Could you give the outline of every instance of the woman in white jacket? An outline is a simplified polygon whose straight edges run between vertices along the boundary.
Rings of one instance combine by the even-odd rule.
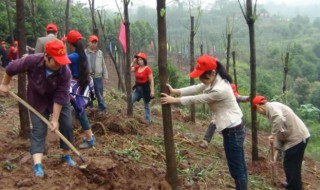
[[[199,77],[202,83],[184,88],[176,89],[172,88],[168,83],[167,85],[171,94],[180,95],[180,97],[174,97],[162,92],[161,103],[164,104],[179,103],[185,105],[204,103],[208,104],[213,114],[216,123],[217,131],[222,133],[224,141],[224,147],[230,173],[235,181],[236,189],[239,190],[243,190],[247,189],[247,172],[244,154],[244,148],[243,146],[245,138],[245,127],[242,121],[242,113],[231,88],[230,84],[232,80],[230,76],[222,65],[216,58],[206,55],[198,57],[196,66],[193,72],[189,73],[191,78],[195,78]]]

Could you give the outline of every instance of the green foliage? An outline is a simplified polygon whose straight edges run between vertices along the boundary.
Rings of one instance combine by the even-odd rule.
[[[137,147],[133,146],[132,146],[129,148],[121,150],[117,150],[116,153],[123,156],[127,156],[129,159],[137,161],[141,158],[141,154]]]
[[[168,79],[168,83],[172,85],[173,88],[179,88],[183,86],[186,82],[186,78],[180,75],[179,74],[178,69],[176,66],[169,62],[167,65]],[[158,67],[156,68],[152,68],[154,77],[155,85],[155,87],[156,91],[160,92],[160,85],[159,72]],[[155,93],[158,94],[160,93]]]
[[[307,97],[309,93],[308,90],[309,92],[310,83],[304,78],[297,78],[295,81],[294,89],[293,89],[295,93],[295,96],[299,104],[304,104],[306,101],[306,97]]]
[[[133,52],[147,51],[149,49],[147,49],[150,43],[154,38],[154,30],[148,22],[140,20],[139,20],[130,25],[131,39],[131,41]]]
[[[300,108],[298,108],[299,115],[304,119],[309,120],[314,120],[318,119],[320,112],[320,110],[312,105],[313,104],[303,104],[305,105],[301,105]]]
[[[320,108],[320,82],[315,82],[311,84],[309,97],[309,102],[313,104],[315,107]]]
[[[317,160],[320,160],[320,145],[319,147],[320,141],[320,137],[319,122],[314,121],[310,120],[307,120],[305,123],[308,128],[311,135],[310,139],[309,140],[308,145],[306,149],[306,153],[307,155],[312,157]]]

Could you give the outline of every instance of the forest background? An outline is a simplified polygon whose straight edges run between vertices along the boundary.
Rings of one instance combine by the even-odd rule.
[[[257,79],[257,93],[265,96],[270,100],[280,101],[288,105],[301,117],[308,127],[312,135],[307,151],[308,155],[320,161],[320,133],[319,129],[320,115],[320,44],[318,40],[320,35],[320,16],[319,12],[320,4],[316,4],[298,8],[294,6],[271,4],[257,5],[258,17],[255,24],[256,35]],[[167,7],[168,63],[170,72],[169,81],[176,87],[188,86],[189,80],[188,76],[190,61],[189,54],[190,16],[195,15],[197,22],[197,30],[195,38],[195,57],[201,54],[200,46],[203,46],[203,53],[215,56],[224,63],[226,62],[226,28],[232,29],[232,41],[231,50],[235,52],[236,58],[235,68],[231,64],[230,75],[236,68],[237,76],[237,82],[240,94],[248,96],[250,85],[249,46],[247,25],[237,0],[216,0],[210,7],[202,8],[198,1],[174,1]],[[56,23],[59,28],[59,37],[63,37],[65,29],[65,10],[66,0],[34,0],[25,1],[25,8],[27,44],[33,48],[37,37],[45,36],[45,26],[49,23]],[[157,43],[156,45],[157,27],[156,10],[146,6],[134,7],[134,0],[129,11],[130,16],[131,42],[132,54],[141,51],[147,52],[152,67],[155,72],[156,84],[159,85],[156,57]],[[108,10],[108,7],[98,7],[97,11],[101,16],[102,24],[106,32],[99,31],[99,36],[107,38],[107,44],[99,43],[103,51],[109,51],[123,63],[122,51],[118,39],[120,25],[122,18],[120,13],[113,10]],[[0,1],[0,39],[10,43],[18,36],[15,24],[15,0]],[[92,31],[90,10],[86,3],[71,3],[70,10],[70,29],[80,30],[86,40]],[[286,90],[283,92],[284,70],[284,61],[286,53],[290,54]],[[259,116],[259,129],[270,131],[270,126],[266,120]],[[246,121],[250,122],[250,105],[242,105]],[[197,112],[198,117],[209,117],[206,110],[198,105]]]

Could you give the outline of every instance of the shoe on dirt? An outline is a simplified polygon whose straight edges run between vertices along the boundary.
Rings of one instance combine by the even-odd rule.
[[[72,158],[71,155],[67,154],[63,156],[62,155],[62,160],[66,161],[68,165],[72,167],[76,167],[77,164],[76,163]]]
[[[42,164],[38,163],[39,164],[35,164],[33,167],[33,170],[35,174],[36,177],[44,177],[44,172],[42,166]]]
[[[208,148],[208,143],[209,145],[208,141],[204,140],[203,140],[199,146],[199,147],[204,149]]]
[[[89,140],[85,138],[83,140],[83,144],[82,142],[79,146],[79,148],[84,149],[90,148],[94,147],[96,143],[96,140],[95,135],[94,137],[93,135],[91,140]]]

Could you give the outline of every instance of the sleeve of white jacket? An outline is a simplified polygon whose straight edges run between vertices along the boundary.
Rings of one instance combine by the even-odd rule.
[[[190,86],[178,89],[180,90],[180,95],[181,97],[184,96],[196,95],[202,93],[203,91],[206,87],[207,86],[202,83],[199,84]]]
[[[202,104],[206,103],[210,103],[215,101],[219,101],[223,99],[224,99],[223,93],[220,92],[216,90],[213,90],[209,92],[211,93],[207,93],[191,96],[184,96],[180,98],[181,104],[184,105],[197,104],[202,103]]]

